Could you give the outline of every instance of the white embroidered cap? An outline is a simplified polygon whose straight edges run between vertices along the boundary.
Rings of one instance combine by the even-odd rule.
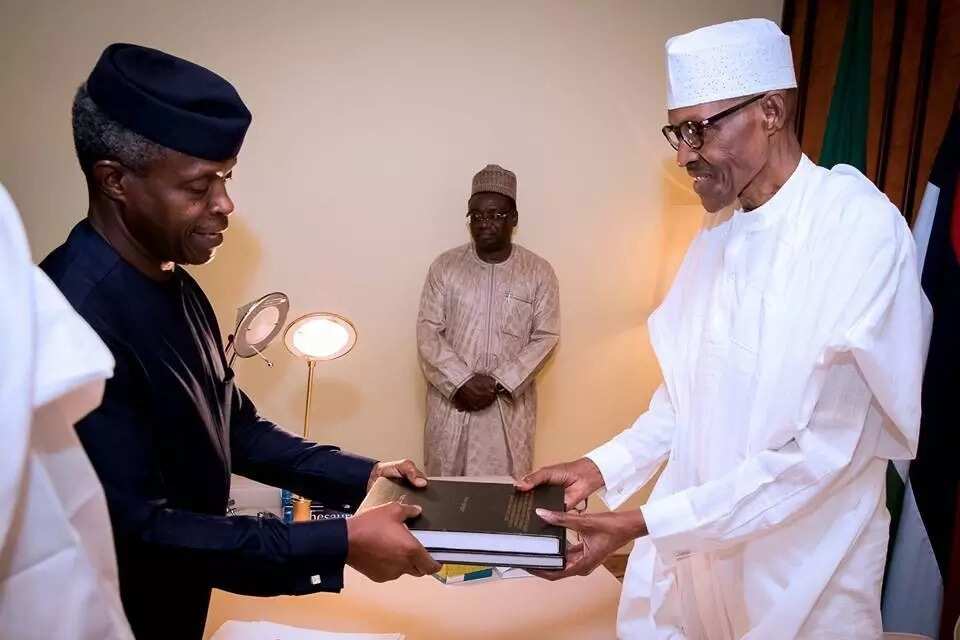
[[[745,19],[705,27],[669,39],[666,44],[667,86],[667,109],[673,109],[797,86],[789,39],[774,22],[764,19]]]

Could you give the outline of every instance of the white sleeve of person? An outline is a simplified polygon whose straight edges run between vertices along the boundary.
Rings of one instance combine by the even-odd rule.
[[[617,508],[652,478],[668,455],[671,447],[675,425],[675,413],[665,386],[661,384],[652,397],[648,410],[636,419],[633,425],[606,443],[586,454],[600,469],[605,485],[600,496],[611,509]]]

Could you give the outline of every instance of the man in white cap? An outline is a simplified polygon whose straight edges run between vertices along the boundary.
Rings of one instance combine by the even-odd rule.
[[[516,174],[498,165],[488,165],[473,177],[467,215],[472,242],[442,253],[431,265],[423,289],[417,325],[418,347],[422,369],[429,384],[427,394],[427,415],[424,444],[427,475],[523,475],[531,470],[536,411],[535,375],[559,340],[559,296],[557,279],[548,261],[511,241],[518,220]]]
[[[650,335],[664,378],[645,411],[629,429],[577,461],[538,470],[518,483],[523,490],[542,483],[563,484],[568,506],[599,490],[610,508],[617,508],[666,464],[647,504],[636,511],[584,515],[541,512],[543,518],[581,532],[582,543],[569,549],[565,571],[543,575],[552,579],[589,572],[613,551],[636,537],[622,591],[617,630],[625,638],[875,639],[881,636],[880,591],[890,522],[883,495],[887,460],[913,457],[919,428],[921,380],[932,316],[920,286],[912,237],[900,213],[864,176],[851,167],[819,168],[803,155],[794,132],[795,81],[788,38],[769,20],[743,20],[700,29],[667,41],[668,124],[663,130],[707,211],[705,228],[695,237],[665,301],[649,320]],[[718,213],[733,204],[732,215]]]

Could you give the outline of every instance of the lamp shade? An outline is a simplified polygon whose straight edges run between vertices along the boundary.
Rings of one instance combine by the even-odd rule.
[[[233,335],[233,346],[238,357],[247,358],[261,353],[282,330],[289,308],[289,301],[287,296],[280,292],[274,292],[264,296],[257,300],[246,305],[238,310],[237,326]]]
[[[317,312],[304,315],[292,322],[285,331],[284,341],[287,348],[293,355],[311,361],[333,360],[347,354],[356,345],[357,335],[356,329],[349,320],[337,314],[326,312]]]

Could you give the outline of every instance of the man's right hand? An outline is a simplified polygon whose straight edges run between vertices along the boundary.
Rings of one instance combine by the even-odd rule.
[[[419,577],[439,571],[441,565],[431,558],[425,549],[404,524],[405,520],[421,515],[421,507],[394,502],[377,507],[346,520],[348,540],[347,564],[375,582],[384,582],[395,579],[404,573]]]
[[[475,374],[457,390],[452,399],[455,406],[462,411],[479,411],[491,405],[496,399],[496,380],[491,376],[484,374]]]
[[[563,486],[565,490],[564,501],[567,509],[572,509],[579,503],[604,486],[604,480],[599,469],[593,461],[585,457],[571,462],[543,467],[527,475],[515,482],[515,487],[522,491],[528,491],[539,485],[556,485]]]

